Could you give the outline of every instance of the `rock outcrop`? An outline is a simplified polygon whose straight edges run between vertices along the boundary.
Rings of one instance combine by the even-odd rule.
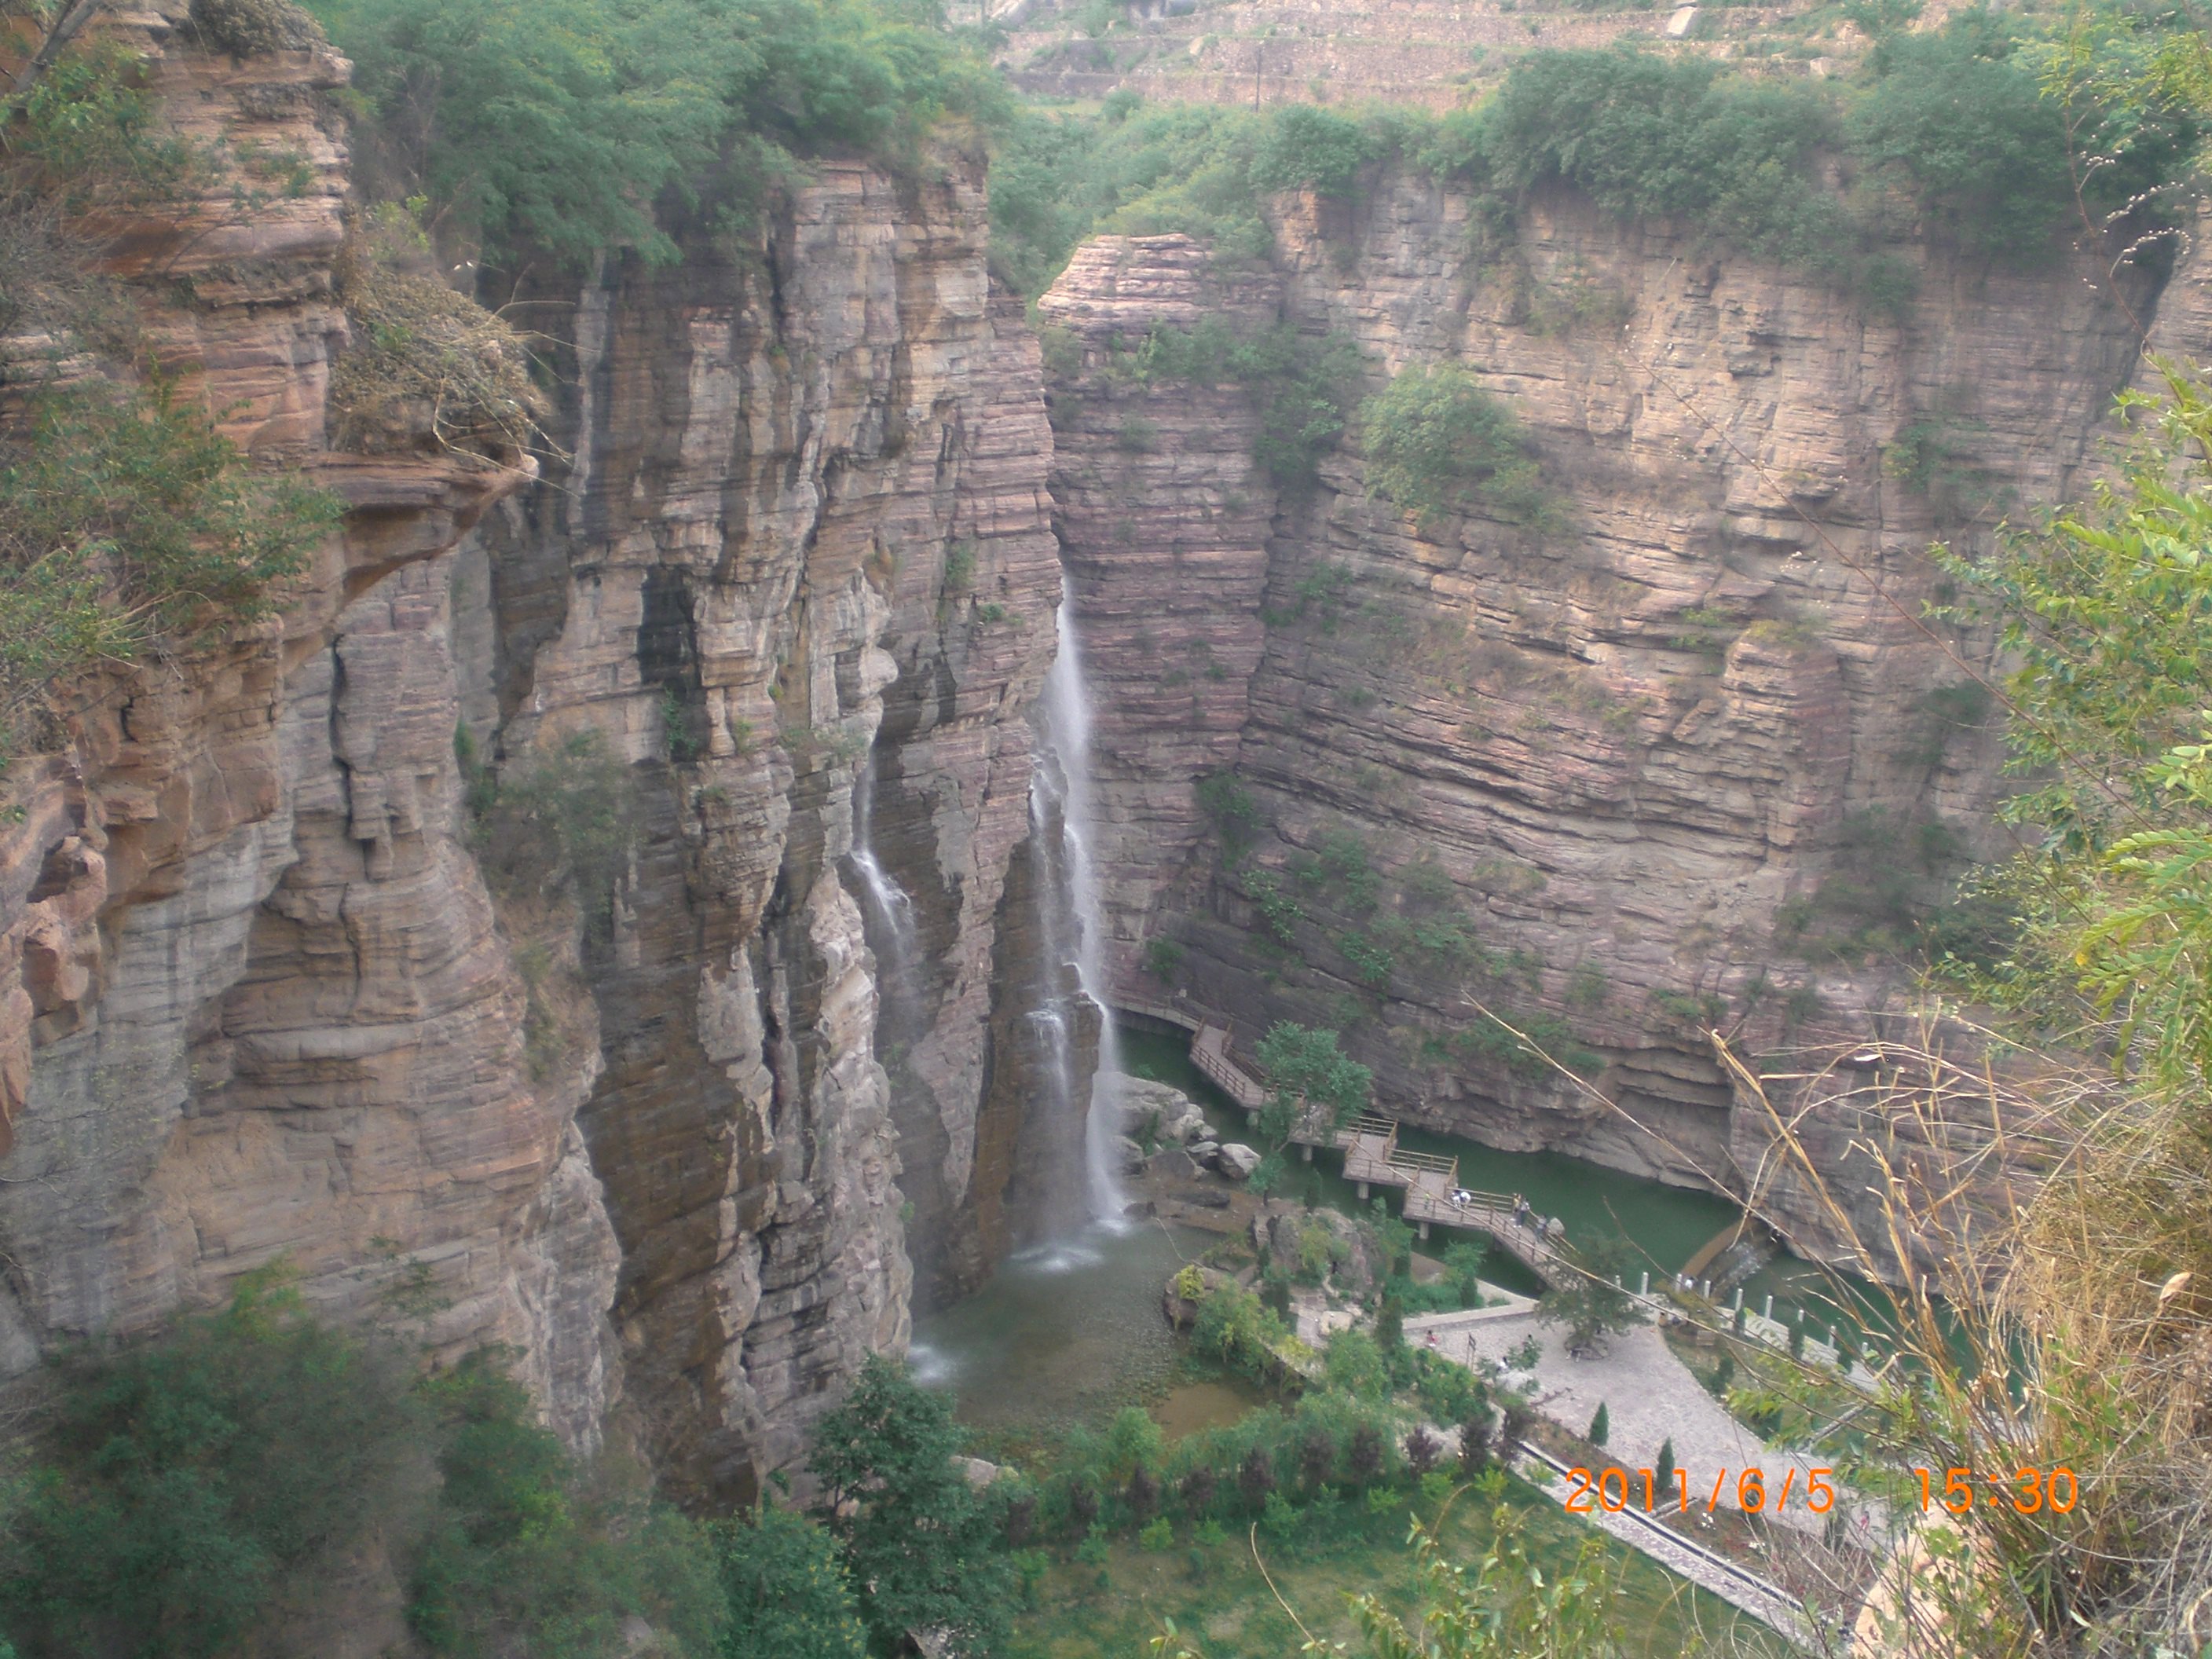
[[[576,295],[568,340],[573,389],[555,431],[570,461],[489,523],[465,566],[487,675],[468,700],[479,746],[511,769],[593,730],[630,766],[641,829],[610,924],[581,964],[603,1036],[604,1070],[579,1117],[622,1249],[615,1316],[630,1390],[659,1464],[679,1491],[744,1496],[761,1469],[793,1465],[810,1424],[866,1352],[903,1348],[914,1279],[908,1241],[922,1240],[927,1286],[972,1284],[1001,1251],[1023,1100],[987,1095],[995,944],[1011,854],[1029,830],[1030,707],[1052,653],[1059,573],[1043,503],[1047,430],[1034,337],[986,275],[981,166],[950,157],[938,182],[917,186],[860,163],[820,162],[750,248],[686,231],[680,264],[611,264]],[[866,788],[867,854],[886,886],[872,892],[854,844],[856,786]]]
[[[240,1273],[287,1261],[313,1303],[343,1317],[369,1314],[393,1288],[421,1288],[434,1352],[508,1343],[567,1437],[590,1444],[617,1384],[605,1318],[616,1265],[614,1239],[573,1117],[587,1079],[574,1072],[533,1079],[524,1055],[525,993],[472,860],[456,838],[455,680],[446,591],[455,544],[490,503],[528,482],[528,466],[444,453],[343,455],[325,441],[329,362],[348,332],[331,287],[347,185],[341,127],[327,99],[348,66],[323,51],[235,59],[202,52],[178,34],[181,8],[118,21],[115,34],[143,52],[160,106],[209,155],[296,154],[310,181],[276,195],[226,176],[136,221],[109,250],[155,362],[244,448],[294,464],[349,510],[270,617],[216,644],[84,686],[60,750],[11,767],[0,851],[0,1100],[13,1129],[0,1200],[7,1272],[0,1360],[19,1371],[52,1340],[143,1332],[179,1307],[218,1300]]]
[[[1047,428],[1035,337],[988,276],[980,161],[950,155],[929,184],[826,161],[742,245],[696,227],[676,267],[610,261],[584,281],[546,279],[567,380],[548,478],[424,445],[348,455],[325,438],[330,364],[348,331],[331,287],[347,191],[338,58],[310,51],[240,59],[204,52],[177,26],[124,20],[163,107],[198,142],[307,157],[313,184],[278,194],[220,185],[118,245],[162,367],[259,457],[295,464],[351,510],[273,617],[214,647],[89,689],[62,752],[12,768],[0,856],[0,1108],[15,1134],[0,1188],[0,1362],[18,1371],[57,1340],[142,1332],[280,1258],[332,1316],[372,1320],[400,1292],[440,1355],[501,1342],[571,1443],[593,1444],[617,1401],[677,1495],[738,1498],[799,1460],[805,1429],[867,1351],[904,1346],[919,1238],[927,1285],[972,1284],[1004,1250],[1026,1133],[1023,1091],[991,1086],[992,1030],[1021,1013],[994,963],[1024,902],[1007,872],[1029,830],[1030,707],[1052,653],[1059,571],[1046,508]],[[625,848],[605,878],[560,890],[479,811],[495,789],[560,780],[578,756],[611,757]],[[874,866],[902,891],[898,915],[872,915],[854,856],[855,786],[867,779]]]
[[[1926,544],[1980,545],[2002,511],[2064,497],[2088,478],[2101,424],[2136,356],[2130,319],[2073,259],[2015,272],[1910,243],[1920,295],[1901,319],[1874,317],[1813,278],[1706,252],[1692,228],[1621,227],[1565,191],[1529,204],[1514,246],[1485,265],[1469,253],[1467,202],[1416,171],[1391,167],[1354,204],[1283,198],[1271,268],[1224,270],[1185,237],[1103,238],[1083,249],[1042,302],[1056,428],[1054,498],[1097,695],[1098,803],[1118,978],[1145,1000],[1178,982],[1249,1038],[1280,1018],[1341,1029],[1395,1112],[1507,1148],[1552,1146],[1679,1182],[1737,1181],[1750,1136],[1703,1032],[1718,1027],[1753,1054],[1858,1030],[1893,984],[1868,921],[1929,902],[1966,854],[1986,854],[1998,783],[1996,725],[1966,670],[1990,665],[1992,641],[1923,619],[1947,589]],[[1356,422],[1305,493],[1281,489],[1252,458],[1260,411],[1244,388],[1133,375],[1115,349],[1206,317],[1350,339],[1367,365],[1350,402],[1407,366],[1462,364],[1522,422],[1558,512],[1556,527],[1468,514],[1425,525],[1367,489]],[[1620,1110],[1521,1050],[1485,1008],[1584,1071]],[[2130,278],[2138,314],[2156,305],[2156,284]]]

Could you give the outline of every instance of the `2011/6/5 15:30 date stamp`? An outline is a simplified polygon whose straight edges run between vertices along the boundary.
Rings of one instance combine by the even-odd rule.
[[[1676,1468],[1663,1480],[1650,1468],[1631,1471],[1615,1466],[1595,1475],[1583,1467],[1570,1469],[1565,1507],[1573,1513],[1617,1512],[1634,1506],[1651,1514],[1676,1505],[1686,1511],[1700,1501],[1708,1513],[1731,1499],[1730,1506],[1749,1513],[1786,1507],[1792,1499],[1814,1514],[1828,1514],[1836,1502],[1832,1468],[1784,1469],[1778,1485],[1771,1485],[1760,1468],[1720,1469],[1711,1481],[1710,1492],[1685,1468]]]
[[[1595,1475],[1583,1467],[1570,1469],[1564,1506],[1572,1513],[1615,1512],[1638,1506],[1649,1514],[1674,1506],[1687,1511],[1700,1501],[1709,1514],[1732,1498],[1731,1506],[1749,1514],[1787,1507],[1792,1497],[1813,1514],[1827,1514],[1836,1503],[1832,1468],[1786,1468],[1778,1485],[1770,1482],[1764,1469],[1720,1469],[1707,1489],[1686,1469],[1675,1468],[1663,1482],[1650,1468],[1631,1471],[1616,1466]],[[1988,1477],[1977,1481],[1967,1468],[1951,1468],[1940,1473],[1916,1468],[1923,1510],[1938,1504],[1955,1515],[1967,1513],[1978,1500],[1994,1509],[2008,1506],[2020,1513],[2070,1512],[2079,1500],[2079,1484],[2072,1469],[2058,1465],[2047,1470],[2022,1467],[2008,1477]]]

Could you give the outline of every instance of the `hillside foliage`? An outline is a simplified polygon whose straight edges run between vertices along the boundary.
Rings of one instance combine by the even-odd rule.
[[[896,0],[313,0],[312,9],[356,66],[355,86],[369,117],[368,185],[386,200],[422,196],[440,241],[481,238],[489,258],[508,264],[534,253],[575,264],[609,247],[627,246],[664,262],[677,252],[663,224],[662,200],[713,208],[740,225],[757,204],[762,186],[793,172],[797,156],[846,152],[912,163],[934,126],[945,117],[990,118],[1006,107],[1001,82],[958,41],[934,26],[933,9]]]
[[[2084,214],[2134,233],[2172,220],[2203,133],[2188,91],[2197,66],[2179,19],[2101,9],[2086,44],[2034,21],[1969,10],[1934,33],[1887,34],[1857,71],[1838,82],[1755,79],[1708,59],[1622,48],[1532,52],[1517,59],[1496,93],[1474,109],[1437,117],[1381,106],[1343,112],[1292,105],[1272,112],[1200,106],[1151,106],[1121,94],[1096,116],[1020,114],[1001,137],[993,176],[994,258],[1007,281],[1032,294],[1047,285],[1087,234],[1180,230],[1209,238],[1230,258],[1260,258],[1272,246],[1261,198],[1292,187],[1346,197],[1368,163],[1394,156],[1475,197],[1476,252],[1489,258],[1530,191],[1565,184],[1621,220],[1666,220],[1713,243],[1813,272],[1886,311],[1909,300],[1911,272],[1886,245],[1914,222],[1981,257],[2029,264],[2047,258]],[[2113,67],[2138,58],[2152,69],[2128,77]],[[1842,189],[1825,181],[1826,161],[1840,163]]]

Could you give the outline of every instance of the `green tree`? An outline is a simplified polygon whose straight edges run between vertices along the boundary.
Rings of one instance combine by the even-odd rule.
[[[2069,215],[2070,191],[2065,135],[2058,106],[2044,98],[2036,76],[2013,58],[2010,42],[1976,29],[1952,29],[1937,35],[1892,34],[1878,44],[1870,58],[1875,83],[1850,110],[1847,126],[1855,150],[1873,166],[1900,178],[1934,219],[1976,251],[2027,261],[2048,252],[2054,229]]]
[[[1606,1445],[1609,1437],[1610,1425],[1608,1407],[1606,1402],[1601,1401],[1593,1417],[1586,1437],[1593,1445],[1602,1448]]]
[[[409,1620],[431,1653],[465,1656],[525,1650],[538,1659],[593,1659],[620,1651],[626,1626],[641,1619],[681,1653],[701,1656],[714,1652],[726,1614],[711,1546],[692,1522],[653,1500],[641,1474],[611,1462],[581,1466],[566,1453],[497,1351],[478,1351],[455,1366],[433,1372],[419,1387],[434,1414],[441,1485],[438,1513],[419,1553]]]
[[[1371,1591],[1356,1597],[1352,1607],[1373,1659],[1612,1659],[1622,1651],[1615,1602],[1617,1569],[1608,1567],[1602,1541],[1586,1535],[1567,1563],[1531,1559],[1523,1520],[1502,1505],[1493,1514],[1491,1541],[1471,1566],[1448,1559],[1431,1529],[1417,1521],[1413,1529],[1416,1571],[1425,1604],[1418,1630],[1408,1626]]]
[[[1664,1493],[1674,1487],[1676,1466],[1676,1455],[1670,1437],[1664,1440],[1657,1455],[1655,1469],[1655,1483],[1660,1492]]]
[[[1252,183],[1261,190],[1311,188],[1323,194],[1341,197],[1352,191],[1358,168],[1376,153],[1367,133],[1358,123],[1310,105],[1294,103],[1278,111],[1257,143],[1250,170]]]
[[[1468,1240],[1458,1240],[1446,1247],[1443,1258],[1445,1272],[1458,1294],[1462,1307],[1478,1307],[1480,1295],[1480,1275],[1486,1262],[1487,1247]]]
[[[887,1655],[900,1651],[908,1632],[951,1631],[964,1651],[988,1655],[1003,1642],[1016,1589],[1014,1571],[1000,1551],[987,1504],[968,1484],[956,1461],[966,1442],[945,1400],[915,1385],[899,1364],[878,1354],[868,1357],[843,1402],[821,1419],[810,1462],[822,1482],[831,1531],[840,1539],[873,1650]]]
[[[1607,1335],[1648,1322],[1649,1314],[1625,1285],[1637,1259],[1632,1247],[1619,1234],[1601,1234],[1568,1252],[1537,1308],[1539,1321],[1566,1327],[1569,1352],[1582,1355],[1600,1350]]]
[[[243,1279],[228,1310],[185,1320],[163,1339],[118,1352],[82,1351],[62,1357],[53,1370],[58,1408],[38,1443],[0,1562],[0,1603],[10,1631],[36,1653],[124,1651],[185,1658],[233,1651],[286,1580],[356,1542],[372,1527],[405,1517],[424,1421],[396,1356],[367,1348],[313,1321],[278,1273],[263,1271]]]
[[[1370,1103],[1372,1071],[1341,1053],[1337,1032],[1279,1021],[1261,1039],[1255,1054],[1271,1097],[1261,1114],[1260,1133],[1274,1152],[1286,1145],[1298,1123],[1301,1110],[1316,1110],[1330,1125],[1342,1125]]]
[[[720,1651],[725,1659],[862,1659],[868,1649],[859,1607],[834,1539],[813,1520],[764,1502],[753,1511],[717,1524],[711,1532],[730,1620],[721,1637]]]
[[[1946,567],[2008,621],[2007,642],[2021,662],[2005,688],[2018,714],[2008,736],[2019,760],[2049,780],[2008,804],[2008,817],[2040,830],[2041,842],[1991,882],[2020,920],[2018,946],[1989,974],[1954,963],[1976,993],[2001,999],[2055,1034],[2102,1019],[2124,1065],[2140,1068],[2158,1088],[2196,1088],[2212,1070],[2212,750],[2203,714],[2212,679],[2212,570],[2198,552],[2212,542],[2212,401],[2201,384],[2168,369],[2166,398],[2124,397],[2136,431],[2115,479],[2100,485],[2092,502],[2009,538],[1981,562],[1947,556]]]

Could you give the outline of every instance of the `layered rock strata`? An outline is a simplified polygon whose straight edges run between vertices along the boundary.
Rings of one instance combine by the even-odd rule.
[[[1269,270],[1225,274],[1184,237],[1103,239],[1082,252],[1044,301],[1056,428],[1054,498],[1097,681],[1103,854],[1120,977],[1148,1000],[1182,988],[1251,1037],[1280,1018],[1340,1028],[1401,1115],[1506,1147],[1553,1146],[1675,1181],[1740,1183],[1754,1145],[1704,1032],[1717,1028],[1754,1054],[1856,1030],[1891,981],[1868,923],[1926,904],[1965,854],[1990,854],[1997,732],[1971,674],[1989,670],[1992,641],[1924,619],[1948,589],[1925,547],[1939,536],[1971,552],[2003,512],[2077,491],[2136,344],[2128,314],[2073,257],[2015,272],[1912,242],[1919,296],[1901,319],[1876,317],[1810,277],[1709,252],[1691,228],[1621,227],[1565,192],[1529,203],[1512,247],[1485,264],[1469,256],[1468,202],[1415,172],[1390,169],[1355,204],[1285,198]],[[1524,425],[1556,522],[1471,512],[1424,524],[1368,490],[1356,421],[1307,492],[1282,491],[1251,459],[1260,411],[1245,389],[1132,376],[1117,349],[1208,315],[1349,338],[1365,360],[1364,392],[1408,366],[1463,365]],[[1521,1052],[1484,1009],[1571,1060],[1595,1090]],[[2124,298],[2148,315],[2156,284],[2132,277]]]
[[[640,833],[604,938],[586,945],[582,973],[597,1008],[605,1066],[580,1118],[622,1250],[616,1304],[629,1388],[659,1465],[678,1492],[746,1496],[762,1470],[793,1465],[809,1425],[867,1352],[904,1346],[917,1240],[928,1285],[973,1283],[1004,1246],[1001,1205],[1024,1101],[1004,1091],[985,1109],[994,942],[1011,854],[1028,832],[1029,708],[1051,654],[1058,573],[1043,501],[1047,431],[1034,337],[986,276],[981,168],[957,157],[929,184],[824,161],[749,247],[687,233],[680,264],[611,264],[576,295],[567,339],[574,385],[555,435],[572,459],[485,527],[474,630],[495,647],[469,702],[480,745],[512,772],[594,731],[629,765]],[[854,858],[854,787],[870,771],[869,853],[904,896],[877,906]]]
[[[270,192],[225,179],[116,244],[162,367],[259,457],[295,464],[351,510],[266,623],[87,692],[63,752],[12,767],[0,859],[0,1098],[15,1137],[0,1184],[0,1359],[20,1370],[57,1340],[142,1332],[282,1261],[319,1308],[351,1321],[406,1316],[438,1356],[503,1343],[568,1440],[591,1446],[619,1400],[677,1495],[744,1497],[769,1468],[795,1468],[807,1426],[868,1351],[903,1346],[917,1247],[929,1285],[973,1283],[1023,1221],[1003,1200],[1033,1137],[1020,1087],[989,1088],[994,1036],[1023,1011],[993,966],[1001,927],[1018,947],[1024,913],[1007,872],[1029,830],[1030,707],[1052,652],[1059,576],[1043,489],[1048,441],[1035,337],[987,275],[980,163],[949,156],[928,180],[826,161],[744,240],[692,229],[680,266],[606,265],[533,294],[568,375],[546,479],[466,532],[529,473],[441,450],[338,454],[325,439],[329,366],[348,330],[331,288],[347,185],[342,127],[327,100],[347,67],[327,54],[210,57],[152,13],[124,22],[166,112],[220,154],[303,155],[313,185]],[[611,761],[618,867],[553,881],[563,783]],[[907,898],[897,928],[865,910],[854,854],[855,781],[872,771],[872,850]],[[528,800],[546,844],[501,844],[499,792]]]
[[[156,362],[240,444],[337,494],[349,514],[267,620],[204,647],[88,684],[70,711],[64,747],[9,768],[8,827],[0,835],[0,1093],[13,1133],[0,1187],[0,1237],[8,1261],[0,1354],[17,1371],[55,1340],[143,1333],[179,1307],[220,1300],[241,1273],[287,1263],[312,1303],[341,1317],[374,1317],[392,1290],[420,1289],[423,1336],[435,1354],[507,1343],[569,1440],[591,1444],[617,1385],[605,1315],[613,1286],[615,1245],[573,1116],[586,1079],[574,1069],[533,1079],[524,1059],[525,994],[471,858],[456,840],[455,691],[446,590],[454,544],[489,503],[527,482],[528,468],[429,450],[370,457],[332,453],[324,437],[329,362],[348,332],[330,282],[342,237],[346,158],[327,94],[346,78],[343,61],[310,51],[241,60],[203,52],[181,36],[181,9],[119,20],[115,35],[146,56],[149,89],[190,141],[230,166],[196,196],[145,210],[108,250]],[[252,157],[295,155],[310,184],[257,189]]]

